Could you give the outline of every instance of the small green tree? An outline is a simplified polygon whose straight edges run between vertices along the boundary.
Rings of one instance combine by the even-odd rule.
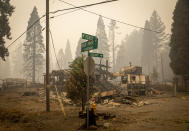
[[[82,56],[75,58],[75,60],[71,63],[69,67],[70,67],[70,75],[67,81],[65,86],[67,90],[67,97],[71,99],[74,103],[79,104],[77,103],[81,104],[82,108],[82,111],[84,111],[87,98],[86,92],[87,78],[86,74],[84,72],[84,57],[82,54]],[[89,89],[89,97],[94,91],[94,90],[91,85]],[[94,81],[93,77],[90,77],[90,84],[93,80]]]
[[[71,64],[69,67],[70,67],[70,76],[66,83],[66,87],[68,95],[69,98],[75,103],[80,103],[82,106],[82,111],[84,111],[84,109],[86,101],[86,91],[87,77],[85,73],[84,72],[84,58],[82,55],[81,57],[77,57]]]

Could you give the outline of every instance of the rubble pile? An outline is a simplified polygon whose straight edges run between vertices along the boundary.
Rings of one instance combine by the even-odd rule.
[[[106,105],[110,105],[114,107],[121,106],[121,104],[126,104],[130,105],[139,106],[147,105],[150,104],[146,101],[142,100],[142,98],[141,97],[129,96],[124,95],[120,94],[117,93],[116,90],[113,90],[109,91],[98,93],[100,92],[98,92],[93,95],[94,99],[95,97],[95,102],[98,104]]]

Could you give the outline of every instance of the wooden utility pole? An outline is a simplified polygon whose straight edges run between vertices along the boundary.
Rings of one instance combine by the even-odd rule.
[[[50,98],[49,93],[50,88],[49,79],[49,0],[46,0],[46,111],[49,112],[50,110],[50,100],[49,96]]]

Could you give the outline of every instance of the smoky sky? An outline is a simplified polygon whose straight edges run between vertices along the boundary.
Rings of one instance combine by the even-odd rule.
[[[119,0],[118,2],[114,2],[87,8],[86,9],[108,17],[143,27],[146,20],[149,19],[153,11],[156,10],[165,24],[166,28],[166,33],[170,33],[173,13],[175,6],[177,0]],[[95,35],[97,26],[97,21],[99,17],[97,16],[81,10],[79,10],[72,13],[66,14],[51,20],[50,21],[50,28],[52,32],[56,50],[57,52],[61,48],[65,49],[67,39],[69,39],[71,46],[73,56],[75,56],[75,52],[78,40],[81,36],[81,33],[87,33]],[[15,7],[15,11],[10,19],[10,23],[12,36],[12,40],[7,40],[6,46],[14,40],[23,32],[26,30],[29,18],[34,6],[36,6],[38,10],[39,15],[42,16],[45,12],[45,4],[46,0],[12,0],[11,2]],[[125,35],[136,29],[132,27],[118,23],[117,24],[118,28],[116,31],[116,39],[115,43],[120,44],[122,39],[124,39]],[[50,0],[50,10],[52,11],[60,9],[68,8],[73,7],[63,3],[58,0]],[[104,0],[67,0],[67,2],[71,3],[77,6],[98,2],[102,1]],[[108,27],[111,20],[103,19],[106,27],[106,33],[108,37]],[[14,44],[15,46],[19,43],[24,41],[25,35]],[[42,19],[41,22],[42,27],[46,26],[45,25],[45,19]],[[43,33],[44,39],[45,44],[45,32]],[[64,13],[63,11],[58,14]],[[13,46],[10,50],[15,47]]]

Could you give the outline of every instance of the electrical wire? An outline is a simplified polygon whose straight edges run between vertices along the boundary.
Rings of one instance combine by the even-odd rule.
[[[60,63],[59,65],[58,58],[57,57],[55,48],[53,38],[52,33],[50,29],[49,27],[49,29],[51,40],[53,42],[51,42],[53,46],[54,54],[54,55],[56,59],[57,64],[60,70],[61,70]]]
[[[76,10],[74,11],[78,11],[77,10],[92,6],[106,3],[115,1],[119,1],[117,0],[108,0],[110,1],[105,1],[97,3],[91,4],[80,6],[76,6],[73,8],[68,8],[64,9],[51,12],[48,13],[50,14],[54,14],[61,11],[71,10],[74,9],[78,9]],[[10,43],[7,47],[8,48],[11,46],[20,38],[28,31],[38,22],[44,17],[47,15],[44,15],[42,16],[38,19],[31,25],[28,27],[26,31],[25,31],[12,42],[11,41],[11,45]],[[73,12],[75,12],[73,11],[69,12],[65,13],[67,14]],[[57,17],[62,15],[64,14],[59,14],[61,15],[57,15]],[[52,17],[54,16],[51,17],[53,18],[56,16]]]
[[[100,2],[92,4],[91,4],[80,6],[74,6],[73,8],[63,9],[50,12],[52,14],[62,11],[73,9],[79,8],[80,9],[88,7],[102,4],[107,3],[118,1],[119,0],[107,0],[105,1]]]
[[[61,16],[67,14],[80,10],[81,9],[75,9],[75,10],[64,13],[58,15],[52,16],[49,18],[51,19]]]
[[[44,15],[42,16],[31,25],[28,27],[26,31],[25,31],[18,37],[10,44],[6,47],[9,48],[11,46],[20,38],[28,31],[38,22],[44,17],[46,16]]]
[[[84,9],[81,7],[79,8],[84,11],[98,16],[102,16],[104,18],[109,20],[113,20],[119,23],[127,25],[132,27],[141,29],[153,32],[158,33],[163,33],[158,31],[157,31],[142,27],[136,25],[130,24],[129,23],[118,20],[105,16],[102,15],[95,12]],[[59,1],[64,3],[68,5],[70,5],[74,7],[78,7],[74,5],[65,1],[61,0],[59,0]],[[166,34],[169,35],[171,34]]]

